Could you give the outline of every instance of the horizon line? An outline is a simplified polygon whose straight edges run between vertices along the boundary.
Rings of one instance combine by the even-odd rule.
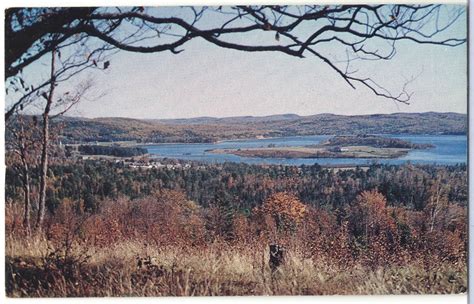
[[[292,113],[273,114],[265,115],[247,115],[225,116],[199,116],[189,117],[167,118],[144,118],[121,116],[104,116],[90,117],[78,115],[63,115],[63,117],[73,118],[96,119],[123,119],[146,120],[162,120],[166,121],[177,120],[202,119],[218,119],[241,118],[261,118],[283,116],[294,116],[302,118],[307,117],[322,115],[347,116],[346,117],[368,116],[379,115],[386,115],[409,114],[426,114],[430,113],[443,114],[453,114],[468,115],[468,113],[457,112],[453,111],[442,112],[436,111],[428,111],[424,112],[403,112],[383,113],[361,114],[337,114],[328,112],[320,113],[313,114],[303,115]]]

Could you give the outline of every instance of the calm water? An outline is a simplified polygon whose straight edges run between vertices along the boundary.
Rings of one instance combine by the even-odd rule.
[[[463,135],[386,135],[393,138],[398,138],[416,143],[428,143],[433,144],[435,148],[423,150],[412,150],[406,156],[395,159],[353,159],[345,158],[333,159],[329,158],[307,159],[298,158],[294,159],[260,158],[242,157],[229,154],[214,154],[205,151],[211,149],[218,149],[267,147],[268,145],[273,144],[276,146],[302,146],[306,145],[317,144],[331,137],[332,136],[319,135],[315,136],[299,136],[264,139],[259,140],[255,139],[232,141],[226,141],[214,144],[161,144],[146,146],[149,153],[154,154],[160,158],[170,158],[210,162],[242,162],[252,164],[262,164],[311,165],[316,163],[321,164],[346,164],[363,165],[375,163],[394,164],[402,164],[408,161],[412,163],[425,164],[446,164],[467,163],[467,137]]]

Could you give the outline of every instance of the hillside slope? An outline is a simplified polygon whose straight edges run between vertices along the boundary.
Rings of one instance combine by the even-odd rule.
[[[229,139],[241,139],[261,137],[274,137],[303,135],[386,134],[467,134],[467,115],[455,113],[443,113],[427,112],[425,113],[402,113],[348,116],[329,114],[321,114],[309,116],[300,116],[292,114],[257,117],[248,116],[240,117],[219,118],[205,117],[186,119],[152,120],[144,120],[125,118],[98,118],[92,119],[72,117],[63,117],[54,123],[63,125],[63,136],[66,141],[79,141],[83,142],[98,141],[115,141],[134,140],[140,142],[153,142],[157,143],[166,142],[211,142]]]

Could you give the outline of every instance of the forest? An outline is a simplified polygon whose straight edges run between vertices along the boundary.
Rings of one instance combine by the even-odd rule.
[[[426,149],[435,147],[431,144],[418,144],[395,138],[391,138],[373,135],[362,134],[364,135],[348,136],[336,136],[329,139],[321,145],[334,146],[345,146],[362,145],[366,145],[374,147],[385,148],[395,148],[418,149]]]
[[[189,143],[215,142],[221,140],[244,139],[259,137],[275,137],[309,135],[330,135],[397,134],[466,134],[467,128],[467,118],[466,114],[430,112],[426,113],[404,113],[365,115],[344,115],[322,114],[308,116],[288,115],[278,115],[258,117],[197,118],[181,119],[146,120],[125,118],[101,118],[91,119],[75,117],[61,117],[52,124],[63,129],[63,139],[65,143],[128,141],[163,143],[170,143],[174,142]]]
[[[107,155],[121,157],[130,157],[142,155],[147,153],[147,149],[139,147],[126,147],[116,146],[94,145],[80,145],[76,148],[79,152],[85,155]]]
[[[192,163],[191,167],[142,169],[126,167],[122,162],[98,160],[56,162],[50,166],[46,203],[48,212],[44,225],[44,236],[40,239],[29,239],[30,245],[25,245],[23,236],[27,233],[22,227],[22,182],[14,170],[6,170],[6,230],[8,241],[7,293],[14,296],[117,295],[315,294],[457,293],[466,291],[467,221],[467,165],[443,166],[409,164],[401,166],[378,165],[362,168],[343,169],[314,166],[265,166],[230,163],[218,164]],[[285,264],[275,273],[265,261],[268,254],[267,242],[284,245],[286,252]],[[209,274],[209,267],[214,267],[219,274]],[[202,252],[206,252],[207,259],[200,263]],[[330,281],[338,272],[342,275]]]
[[[361,192],[376,189],[386,197],[392,206],[409,208],[418,211],[423,210],[428,201],[432,184],[437,181],[443,183],[443,192],[451,202],[466,207],[468,194],[466,165],[449,166],[417,165],[396,166],[392,165],[372,165],[368,169],[356,167],[350,170],[341,170],[324,168],[318,165],[306,166],[265,166],[231,163],[202,165],[196,162],[191,168],[175,169],[160,168],[146,169],[127,168],[119,162],[92,161],[88,160],[55,165],[50,168],[51,183],[47,190],[47,206],[52,213],[61,200],[67,199],[78,201],[87,198],[85,208],[90,211],[97,210],[101,200],[114,199],[123,196],[132,199],[140,198],[165,189],[181,191],[189,198],[205,208],[213,204],[225,205],[239,212],[251,209],[261,204],[269,195],[279,192],[289,192],[294,193],[309,205],[328,209],[334,211],[347,205]],[[22,195],[21,178],[12,170],[7,170],[6,197],[7,201],[21,200]]]

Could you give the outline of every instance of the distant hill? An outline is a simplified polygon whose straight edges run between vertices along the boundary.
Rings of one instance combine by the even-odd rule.
[[[221,118],[209,117],[200,117],[184,119],[168,119],[148,120],[154,122],[160,122],[166,124],[188,124],[186,125],[195,124],[232,124],[239,123],[237,124],[248,123],[256,123],[269,122],[299,119],[303,117],[296,114],[284,114],[280,115],[274,115],[257,117],[253,116],[241,116]]]
[[[144,120],[125,118],[98,118],[92,119],[72,117],[62,117],[54,123],[62,125],[64,138],[67,141],[91,142],[96,141],[117,141],[134,140],[140,142],[212,142],[229,139],[243,139],[261,137],[274,137],[304,135],[343,135],[376,134],[467,134],[467,114],[427,112],[425,113],[402,113],[348,116],[329,114],[321,114],[309,116],[301,116],[294,114],[276,115],[260,117],[247,116],[222,118],[204,117],[185,119],[168,119]]]

